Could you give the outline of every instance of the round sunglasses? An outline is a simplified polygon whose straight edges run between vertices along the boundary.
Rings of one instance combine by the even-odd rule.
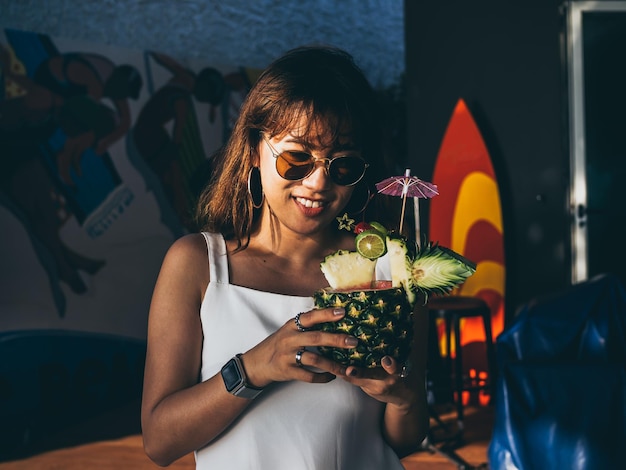
[[[295,181],[301,180],[312,174],[318,161],[323,162],[327,173],[335,184],[343,186],[350,186],[359,182],[363,177],[368,166],[369,166],[360,156],[352,155],[342,155],[331,158],[319,158],[303,151],[295,151],[291,150],[285,151],[279,153],[270,143],[263,133],[262,135],[263,139],[267,145],[276,161],[276,169],[279,175],[286,180]]]

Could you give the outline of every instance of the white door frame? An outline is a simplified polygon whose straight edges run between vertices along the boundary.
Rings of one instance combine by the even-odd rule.
[[[567,13],[567,47],[569,98],[569,108],[570,182],[569,207],[572,222],[571,227],[571,282],[575,284],[587,280],[588,276],[587,223],[587,192],[586,169],[584,90],[584,63],[582,37],[582,17],[585,12],[618,11],[626,11],[626,1],[571,1],[566,4]]]

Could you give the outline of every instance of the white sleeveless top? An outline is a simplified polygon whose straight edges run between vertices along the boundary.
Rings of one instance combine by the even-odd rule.
[[[230,427],[211,443],[195,453],[197,469],[226,470],[356,470],[403,470],[403,466],[394,452],[384,441],[381,434],[381,421],[384,405],[365,394],[361,389],[338,378],[326,384],[311,384],[297,381],[273,384],[261,393]],[[222,366],[236,354],[245,352],[274,332],[299,312],[313,308],[313,298],[291,296],[265,292],[230,284],[226,246],[221,234],[203,233],[207,242],[210,268],[210,279],[201,308],[203,338],[201,377],[203,381],[219,373]]]

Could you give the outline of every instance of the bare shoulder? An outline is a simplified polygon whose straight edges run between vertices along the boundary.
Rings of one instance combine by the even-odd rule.
[[[199,282],[198,287],[206,286],[209,282],[208,255],[206,242],[203,235],[199,233],[195,233],[186,235],[178,239],[170,246],[165,257],[162,268],[162,273],[165,272],[175,275],[181,279],[185,279],[194,284]]]
[[[207,245],[204,236],[200,233],[195,233],[186,235],[176,239],[169,249],[167,256],[180,257],[184,259],[189,257],[194,258],[198,257],[199,254],[207,255]],[[207,259],[205,255],[205,260]]]

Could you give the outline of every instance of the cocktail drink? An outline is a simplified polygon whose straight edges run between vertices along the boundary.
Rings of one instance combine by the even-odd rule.
[[[320,324],[318,328],[324,331],[350,334],[359,340],[359,344],[353,349],[322,347],[318,348],[321,354],[342,364],[369,368],[380,367],[382,358],[390,355],[400,364],[404,364],[409,357],[413,336],[413,310],[418,301],[425,302],[430,293],[448,293],[475,272],[476,265],[449,249],[430,243],[421,248],[415,243],[411,244],[401,237],[389,233],[379,223],[373,222],[356,229],[355,251],[340,250],[326,257],[320,266],[330,286],[316,291],[313,296],[316,308],[344,307],[346,315],[339,321]],[[384,254],[388,255],[391,280],[375,280],[376,264]]]
[[[391,287],[391,281],[376,281],[373,288],[342,291],[329,288],[316,291],[314,297],[315,305],[320,308],[333,307],[345,307],[345,315],[341,320],[322,324],[320,328],[325,331],[347,333],[359,339],[359,345],[352,349],[325,347],[319,348],[321,354],[347,366],[351,365],[369,368],[381,366],[381,359],[385,356],[391,356],[403,365],[409,355],[413,334],[413,309],[407,298],[405,289],[401,286]]]

